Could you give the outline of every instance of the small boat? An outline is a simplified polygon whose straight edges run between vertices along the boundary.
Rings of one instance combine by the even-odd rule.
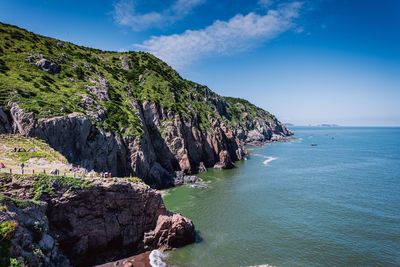
[[[317,146],[317,144],[313,143],[314,144],[310,144],[310,146]]]

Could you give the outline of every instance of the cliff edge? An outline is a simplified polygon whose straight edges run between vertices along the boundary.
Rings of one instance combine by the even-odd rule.
[[[1,239],[0,260],[8,267],[7,261],[17,261],[28,266],[90,266],[103,263],[136,254],[145,251],[155,249],[169,249],[183,246],[195,242],[195,229],[193,223],[188,219],[180,215],[166,210],[160,194],[138,180],[133,178],[100,179],[91,180],[68,177],[39,175],[35,176],[0,174],[0,219]]]
[[[178,176],[194,174],[211,167],[232,168],[235,161],[243,159],[246,153],[244,145],[248,143],[259,143],[283,139],[292,134],[275,116],[242,99],[220,96],[205,86],[186,80],[165,63],[150,54],[141,52],[112,52],[83,47],[32,33],[14,26],[0,23],[0,133],[19,134],[42,139],[73,163],[98,172],[110,172],[115,176],[137,176],[154,188],[163,188],[173,186]]]

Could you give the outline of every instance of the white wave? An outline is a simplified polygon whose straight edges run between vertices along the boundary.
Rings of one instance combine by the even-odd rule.
[[[150,265],[153,267],[166,267],[167,265],[164,260],[167,258],[167,254],[164,253],[158,250],[152,250],[149,256]]]
[[[271,161],[278,159],[274,157],[266,157],[266,161],[265,159],[263,162],[264,165],[268,165]]]

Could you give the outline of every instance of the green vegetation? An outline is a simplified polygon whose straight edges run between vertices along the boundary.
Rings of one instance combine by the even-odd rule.
[[[252,120],[257,117],[264,118],[267,120],[276,120],[275,116],[264,110],[252,104],[248,101],[244,99],[238,98],[228,97],[224,97],[224,98],[227,102],[229,105],[228,110],[232,117],[231,120],[236,123],[242,123],[246,121],[247,120]]]
[[[0,224],[0,239],[3,240],[7,240],[11,239],[11,238],[16,230],[16,229],[18,225],[16,221],[5,221],[1,223]]]
[[[136,177],[127,177],[126,180],[132,183],[143,183],[143,182],[140,178]]]
[[[184,79],[168,65],[150,54],[142,52],[126,52],[122,53],[106,51],[83,47],[51,38],[40,36],[14,26],[4,24],[0,24],[0,105],[7,106],[8,101],[16,101],[23,110],[33,112],[38,118],[68,114],[74,112],[86,113],[98,127],[125,136],[137,137],[143,135],[143,130],[136,105],[133,103],[148,101],[156,103],[162,107],[180,114],[186,118],[197,118],[202,130],[207,131],[211,126],[212,121],[217,119],[231,124],[243,122],[247,117],[242,114],[247,113],[249,118],[260,115],[272,118],[270,114],[252,105],[245,100],[221,97],[206,87]],[[61,72],[53,74],[45,71],[35,65],[39,58],[44,58],[60,66]],[[107,81],[108,98],[100,98],[88,90],[88,86],[98,86],[99,78]],[[105,118],[100,119],[91,117],[88,111],[97,110],[99,106],[106,111]],[[227,114],[218,111],[217,103],[228,102]],[[89,97],[95,101],[95,105],[88,107],[82,102],[85,97]]]
[[[0,204],[7,202],[11,202],[18,207],[22,208],[26,208],[27,207],[31,204],[33,203],[35,204],[39,204],[39,203],[33,200],[24,199],[20,199],[8,197],[1,194],[0,195]],[[1,206],[5,211],[6,207],[5,206]],[[1,191],[1,187],[0,188]],[[0,185],[1,186],[1,183]]]
[[[11,265],[15,263],[15,259],[10,259],[9,256],[9,250],[11,245],[11,241],[10,241],[16,230],[18,226],[17,222],[13,220],[7,220],[9,221],[4,221],[0,223],[0,266],[19,266],[17,265]]]
[[[31,192],[34,196],[32,200],[26,199],[16,199],[5,196],[0,194],[0,204],[6,201],[11,201],[19,207],[26,207],[32,202],[38,205],[37,199],[38,201],[43,194],[48,194],[52,195],[55,193],[54,186],[60,186],[74,190],[89,188],[92,184],[89,180],[85,179],[63,176],[59,176],[43,174],[27,175],[18,174],[0,173],[0,192],[7,190],[7,184],[13,179],[33,179],[33,187]]]
[[[57,184],[69,188],[73,190],[82,189],[90,187],[91,183],[90,181],[82,179],[72,177],[60,176],[54,176],[43,174],[39,174],[34,176],[34,181],[33,185],[34,191],[34,200],[38,200],[45,193],[52,195],[55,193],[54,189],[54,185]]]

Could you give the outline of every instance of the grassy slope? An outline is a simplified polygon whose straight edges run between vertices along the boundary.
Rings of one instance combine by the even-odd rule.
[[[212,118],[217,118],[229,124],[245,123],[246,119],[251,119],[258,115],[268,120],[275,119],[272,115],[241,99],[220,97],[206,87],[181,78],[178,73],[162,61],[148,53],[140,52],[129,52],[123,53],[104,51],[78,46],[64,41],[60,47],[60,41],[50,38],[37,35],[11,25],[0,24],[0,105],[4,106],[11,100],[16,101],[24,110],[33,112],[39,117],[47,117],[77,112],[86,113],[80,104],[84,95],[90,94],[85,88],[93,84],[90,80],[100,76],[105,78],[110,84],[109,101],[98,101],[107,111],[107,117],[102,121],[96,122],[99,127],[107,130],[111,130],[125,136],[140,136],[143,131],[136,110],[132,105],[132,100],[143,101],[147,100],[158,103],[163,107],[176,111],[186,117],[198,116],[202,130],[208,130]],[[27,58],[35,54],[41,54],[46,58],[61,65],[61,73],[52,75],[27,62]],[[228,114],[221,116],[212,103],[213,99],[225,100],[228,104]],[[125,57],[130,65],[130,71],[122,70],[120,57]]]

